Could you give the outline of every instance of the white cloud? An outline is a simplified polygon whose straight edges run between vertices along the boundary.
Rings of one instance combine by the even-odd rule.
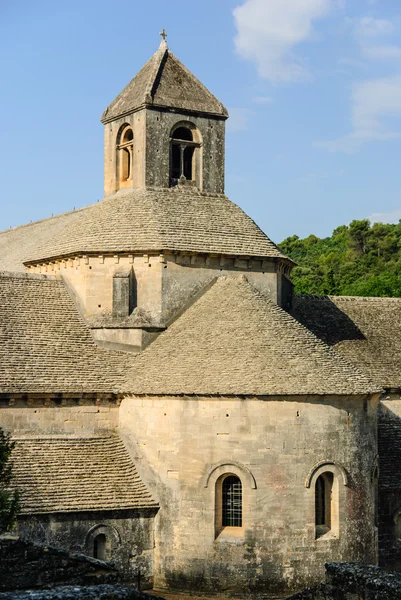
[[[265,96],[257,96],[252,98],[252,102],[256,104],[269,104],[273,103],[273,99],[271,97]]]
[[[352,152],[358,151],[367,142],[377,140],[390,140],[400,137],[401,127],[399,131],[394,129],[394,124],[388,126],[387,121],[401,118],[401,74],[390,77],[367,80],[354,85],[352,96],[352,132],[348,135],[332,141],[316,143],[317,146],[326,147],[329,151]]]
[[[259,75],[275,83],[304,80],[309,78],[309,73],[304,61],[301,57],[294,55],[293,50],[297,45],[312,38],[314,33],[313,22],[326,16],[333,7],[339,4],[334,0],[246,0],[241,5],[234,9],[233,13],[237,30],[235,45],[237,53],[243,58],[254,61],[257,65]]]
[[[350,19],[346,19],[346,26],[351,27],[356,41],[358,43],[361,55],[370,60],[388,60],[399,59],[401,56],[401,47],[389,44],[378,43],[378,39],[383,37],[392,35],[395,31],[395,27],[390,21],[382,19],[375,19],[371,17],[364,17],[356,20]]]
[[[364,17],[355,21],[355,33],[357,36],[370,37],[370,38],[375,37],[386,35],[391,35],[394,31],[395,27],[390,21],[381,19],[376,19],[369,17]]]
[[[386,223],[398,223],[401,219],[401,209],[396,209],[387,213],[374,213],[367,218],[373,223],[377,222]]]
[[[386,60],[397,59],[401,57],[401,47],[393,45],[373,45],[371,46],[362,46],[361,51],[363,56],[369,59],[374,60]]]
[[[249,116],[251,111],[245,108],[228,108],[229,118],[227,122],[227,131],[233,132],[244,131],[248,129],[248,122]]]

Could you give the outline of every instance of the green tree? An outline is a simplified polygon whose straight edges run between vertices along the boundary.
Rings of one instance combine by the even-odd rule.
[[[301,240],[296,234],[284,240],[280,247],[297,265],[292,274],[292,279],[296,293],[326,295],[388,296],[401,297],[401,221],[397,224],[370,223],[368,219],[352,221],[349,226],[341,225],[334,230],[331,237],[321,239],[312,234]]]
[[[6,433],[0,427],[0,533],[11,530],[15,522],[19,507],[19,495],[17,490],[10,490],[10,486],[12,479],[12,466],[10,462],[10,457],[15,444],[11,439],[10,434]]]
[[[367,247],[367,242],[369,234],[370,228],[370,224],[369,220],[366,219],[362,220],[354,220],[350,223],[348,232],[351,245],[354,249],[361,253],[365,254]]]

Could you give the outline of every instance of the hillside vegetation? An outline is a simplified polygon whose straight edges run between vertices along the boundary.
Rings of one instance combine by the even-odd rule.
[[[301,240],[297,235],[286,238],[280,245],[280,249],[299,265],[294,269],[292,278],[296,293],[326,295],[386,296],[401,297],[401,221],[397,224],[370,223],[369,220],[353,220],[349,226],[343,225],[335,229],[331,237],[321,239],[313,235]]]

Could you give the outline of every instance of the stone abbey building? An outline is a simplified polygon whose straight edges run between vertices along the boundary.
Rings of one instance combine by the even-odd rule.
[[[293,264],[243,211],[224,195],[225,107],[171,54],[164,39],[157,52],[104,112],[105,144],[105,198],[94,205],[0,233],[0,424],[17,442],[13,457],[16,484],[23,497],[18,529],[22,538],[115,562],[127,580],[142,588],[236,592],[286,593],[323,580],[325,561],[377,562],[380,555],[401,549],[401,299],[293,296],[290,277]]]

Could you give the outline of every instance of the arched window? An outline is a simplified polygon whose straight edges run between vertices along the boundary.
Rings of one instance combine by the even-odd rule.
[[[344,518],[346,502],[346,489],[349,484],[349,476],[347,472],[340,463],[328,460],[323,460],[316,464],[309,472],[305,481],[305,487],[310,489],[313,496],[310,503],[311,513],[310,512],[311,525],[314,519],[315,539],[324,537],[337,538],[340,536],[341,522]]]
[[[132,181],[133,165],[133,132],[131,126],[124,126],[118,137],[117,150],[118,179],[120,188],[125,187]]]
[[[94,538],[93,543],[93,557],[99,560],[105,561],[107,557],[106,556],[107,552],[106,547],[107,540],[105,534],[99,534]]]
[[[119,550],[121,546],[121,537],[119,532],[115,527],[104,524],[98,524],[91,528],[87,533],[85,537],[84,546],[86,554],[100,560],[110,560]]]
[[[328,472],[319,476],[315,485],[315,515],[316,537],[319,537],[331,530],[332,512],[332,491],[334,478],[332,473]]]
[[[199,135],[196,129],[183,125],[179,125],[173,130],[171,138],[171,157],[170,180],[171,185],[184,184],[190,184],[200,186],[200,161],[199,152],[200,146],[199,139]]]
[[[222,474],[216,481],[215,486],[215,532],[216,538],[221,537],[243,537],[243,488],[241,480],[237,475],[231,472]]]
[[[223,527],[242,527],[242,485],[240,479],[236,476],[230,475],[223,480],[222,491],[222,523]]]

